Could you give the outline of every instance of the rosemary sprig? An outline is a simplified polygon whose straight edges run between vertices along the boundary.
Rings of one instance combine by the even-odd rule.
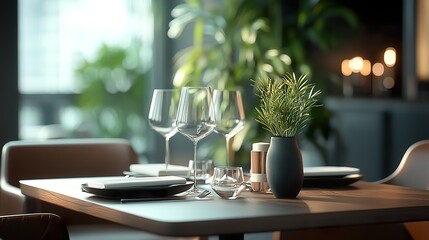
[[[256,108],[257,114],[256,120],[264,126],[264,128],[273,134],[273,136],[288,137],[296,136],[298,134],[304,129],[310,118],[310,112],[312,108],[318,106],[316,97],[321,94],[321,90],[316,90],[314,84],[310,83],[307,74],[302,75],[297,79],[294,73],[288,73],[279,79],[262,78],[260,82],[254,84],[260,99],[260,106]]]

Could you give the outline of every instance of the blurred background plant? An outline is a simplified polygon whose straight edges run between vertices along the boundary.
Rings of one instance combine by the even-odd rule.
[[[188,85],[202,85],[220,89],[236,89],[242,91],[245,104],[246,118],[245,128],[232,139],[231,148],[235,161],[233,165],[248,166],[251,143],[269,140],[269,134],[254,120],[256,115],[255,107],[258,103],[251,81],[260,77],[279,78],[287,72],[294,72],[298,74],[308,73],[311,80],[325,93],[327,82],[326,77],[318,73],[314,65],[322,59],[312,59],[312,50],[317,49],[323,51],[328,50],[340,44],[340,39],[346,35],[348,30],[357,25],[357,18],[351,10],[329,0],[303,0],[299,1],[291,0],[269,0],[265,1],[255,0],[217,1],[187,0],[182,4],[177,5],[171,12],[173,19],[170,23],[168,34],[169,38],[179,38],[188,27],[192,32],[193,42],[191,46],[180,51],[175,57],[175,72],[173,83],[176,88]],[[326,151],[326,141],[335,131],[329,124],[330,113],[324,108],[315,108],[312,114],[312,118],[304,135],[306,140],[314,145],[326,163],[329,163]],[[213,159],[225,159],[224,142],[219,142],[213,150],[213,144],[205,147],[212,149],[205,152],[213,152]]]
[[[143,152],[145,138],[146,126],[146,109],[147,103],[144,96],[151,68],[143,64],[141,53],[141,41],[135,40],[128,46],[111,46],[104,44],[100,47],[95,55],[94,59],[84,59],[79,63],[76,71],[76,75],[81,85],[81,93],[76,96],[77,105],[83,110],[83,121],[79,130],[81,135],[108,137],[120,137],[130,139],[134,146],[138,152]]]

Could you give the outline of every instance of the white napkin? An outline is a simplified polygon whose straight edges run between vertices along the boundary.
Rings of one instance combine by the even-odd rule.
[[[131,164],[130,167],[130,171],[134,173],[143,174],[150,176],[177,176],[188,177],[190,174],[191,170],[192,169],[186,166],[176,165],[169,164],[167,169],[165,163],[160,163],[162,164]]]
[[[86,186],[101,189],[115,189],[128,188],[137,187],[156,186],[160,186],[176,184],[186,184],[186,179],[182,177],[172,176],[163,176],[159,177],[149,177],[127,178],[123,178],[99,180],[89,181]]]

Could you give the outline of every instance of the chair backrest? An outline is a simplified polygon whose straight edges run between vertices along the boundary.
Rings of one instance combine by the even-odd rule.
[[[48,213],[33,213],[31,214],[8,215],[0,216],[0,239],[28,239],[51,240],[70,240],[69,235],[66,224],[62,220],[60,216],[54,214]]]
[[[415,143],[408,148],[403,157],[399,165],[395,171],[389,176],[377,182],[385,183],[421,189],[429,190],[429,140],[422,140]]]
[[[75,177],[98,176],[107,176],[122,175],[124,170],[128,170],[130,165],[138,162],[138,156],[131,146],[130,142],[124,139],[110,138],[87,138],[83,139],[55,139],[40,141],[12,141],[7,143],[3,146],[2,155],[0,185],[2,191],[2,195],[13,195],[18,196],[22,199],[24,198],[20,192],[19,180],[29,179],[52,178]],[[7,204],[1,199],[2,204]],[[3,211],[5,206],[0,206]],[[6,213],[15,213],[7,211]]]
[[[377,182],[380,183],[384,183],[420,189],[429,190],[429,140],[422,140],[415,143],[408,148],[396,170],[392,174]],[[427,239],[429,232],[429,222],[424,221],[422,222],[409,222],[404,224],[408,233],[410,234],[412,239]]]

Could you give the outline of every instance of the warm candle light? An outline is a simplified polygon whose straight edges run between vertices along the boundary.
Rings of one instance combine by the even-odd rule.
[[[384,74],[384,67],[382,63],[375,63],[373,66],[372,70],[374,75],[376,76],[380,76]]]
[[[383,86],[387,89],[391,89],[393,88],[395,84],[395,80],[391,77],[387,77],[383,79]]]
[[[384,53],[384,61],[387,67],[393,67],[395,65],[396,61],[396,50],[394,48],[390,47],[386,49]]]
[[[366,76],[370,75],[371,71],[371,62],[368,60],[363,60],[363,66],[361,70],[361,74],[364,76]]]
[[[388,95],[390,90],[395,87],[396,83],[394,73],[394,66],[397,60],[396,51],[393,47],[387,47],[384,52],[384,59],[373,64],[370,60],[357,56],[350,59],[344,59],[341,63],[341,72],[343,76],[343,92],[344,96],[369,96],[367,95],[381,96]]]
[[[341,71],[344,77],[345,76],[350,76],[352,73],[352,71],[349,66],[349,59],[346,59],[342,61],[341,67]]]
[[[362,57],[355,57],[349,61],[349,66],[352,71],[352,72],[356,73],[360,72],[363,67],[364,62]]]

